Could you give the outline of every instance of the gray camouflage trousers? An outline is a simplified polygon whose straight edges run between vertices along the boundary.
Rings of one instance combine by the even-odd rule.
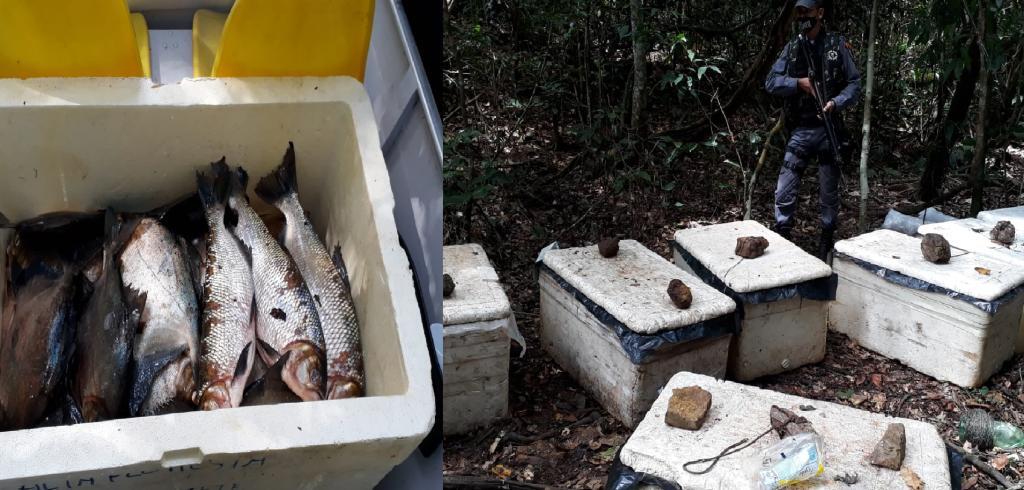
[[[801,178],[811,159],[817,159],[819,173],[821,224],[823,230],[834,230],[837,224],[839,208],[839,189],[840,169],[833,156],[825,128],[821,127],[811,128],[799,127],[794,130],[788,143],[775,194],[775,216],[777,230],[793,229]]]

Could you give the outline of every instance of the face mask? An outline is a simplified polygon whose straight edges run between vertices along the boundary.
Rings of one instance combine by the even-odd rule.
[[[804,17],[797,17],[796,22],[798,30],[802,32],[807,32],[813,29],[817,22],[817,17],[809,16]]]

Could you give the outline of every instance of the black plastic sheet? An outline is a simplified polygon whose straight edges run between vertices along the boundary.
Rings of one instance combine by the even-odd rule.
[[[807,300],[834,301],[838,278],[835,274],[821,278],[790,285],[782,286],[744,293],[740,293],[733,290],[709,270],[676,241],[672,239],[671,244],[674,249],[701,280],[734,299],[737,303],[750,304],[758,304],[782,301],[798,296]]]
[[[890,282],[907,288],[941,294],[954,299],[966,302],[993,316],[1000,308],[1014,299],[1024,291],[1024,285],[1019,286],[992,301],[983,300],[939,286],[929,282],[916,278],[836,252],[835,257],[848,260]]]
[[[648,335],[635,332],[566,281],[554,271],[544,264],[539,264],[540,273],[547,274],[563,289],[582,305],[604,325],[614,332],[627,356],[634,365],[640,365],[650,360],[652,356],[675,345],[735,333],[735,323],[732,315],[726,315],[676,329],[672,329]]]
[[[605,490],[631,490],[639,488],[642,486],[652,486],[661,490],[681,490],[681,486],[673,482],[651,475],[634,471],[632,468],[622,463],[619,456],[621,449],[620,447],[612,463],[606,483]]]

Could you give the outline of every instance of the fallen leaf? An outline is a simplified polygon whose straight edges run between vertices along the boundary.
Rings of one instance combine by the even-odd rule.
[[[881,374],[879,373],[875,373],[870,376],[871,383],[876,387],[879,388],[883,387],[882,386],[883,378]]]
[[[887,397],[885,393],[877,393],[872,396],[871,400],[877,409],[883,408],[887,401]]]
[[[512,470],[508,468],[501,464],[497,464],[490,469],[491,473],[503,480],[507,479],[512,475]]]
[[[535,475],[532,466],[528,465],[523,471],[522,473],[523,479],[527,481],[531,481],[534,479]]]
[[[907,466],[903,466],[900,472],[903,479],[910,490],[924,490],[924,483],[916,473]]]
[[[992,273],[989,269],[981,267],[975,267],[975,269],[978,273],[982,275],[988,276]]]
[[[998,455],[991,460],[990,463],[992,467],[1000,471],[1004,469],[1009,462],[1009,456],[1004,453]]]
[[[858,393],[851,396],[850,399],[851,404],[855,406],[859,406],[868,399],[868,395],[864,393]]]

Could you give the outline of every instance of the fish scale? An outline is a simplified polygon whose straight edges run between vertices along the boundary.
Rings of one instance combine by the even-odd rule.
[[[310,340],[322,350],[324,345],[324,337],[312,297],[292,259],[282,250],[253,209],[241,199],[232,196],[230,204],[239,214],[239,222],[236,231],[244,244],[250,248],[254,273],[253,279],[257,304],[257,336],[279,351],[293,342]]]
[[[284,245],[294,259],[314,298],[326,340],[327,370],[327,398],[332,399],[365,395],[366,387],[358,319],[349,287],[342,278],[337,265],[332,262],[326,248],[309,222],[298,198],[294,145],[290,143],[279,167],[259,181],[255,189],[256,193],[266,202],[278,208],[285,215]]]
[[[253,344],[255,334],[252,325],[253,286],[251,268],[238,240],[231,234],[224,223],[227,176],[228,168],[222,160],[212,165],[213,179],[198,174],[200,193],[206,213],[208,229],[206,239],[206,265],[203,280],[203,299],[199,402],[202,409],[239,405],[247,378],[251,369],[255,348]]]
[[[289,250],[303,251],[293,256],[315,299],[322,326],[330,326],[324,330],[328,361],[328,379],[334,374],[349,377],[357,382],[361,387],[365,387],[360,336],[355,308],[350,291],[337,268],[330,258],[327,250],[307,220],[297,198],[293,195],[282,200],[280,204],[287,221],[285,237],[285,243]]]

